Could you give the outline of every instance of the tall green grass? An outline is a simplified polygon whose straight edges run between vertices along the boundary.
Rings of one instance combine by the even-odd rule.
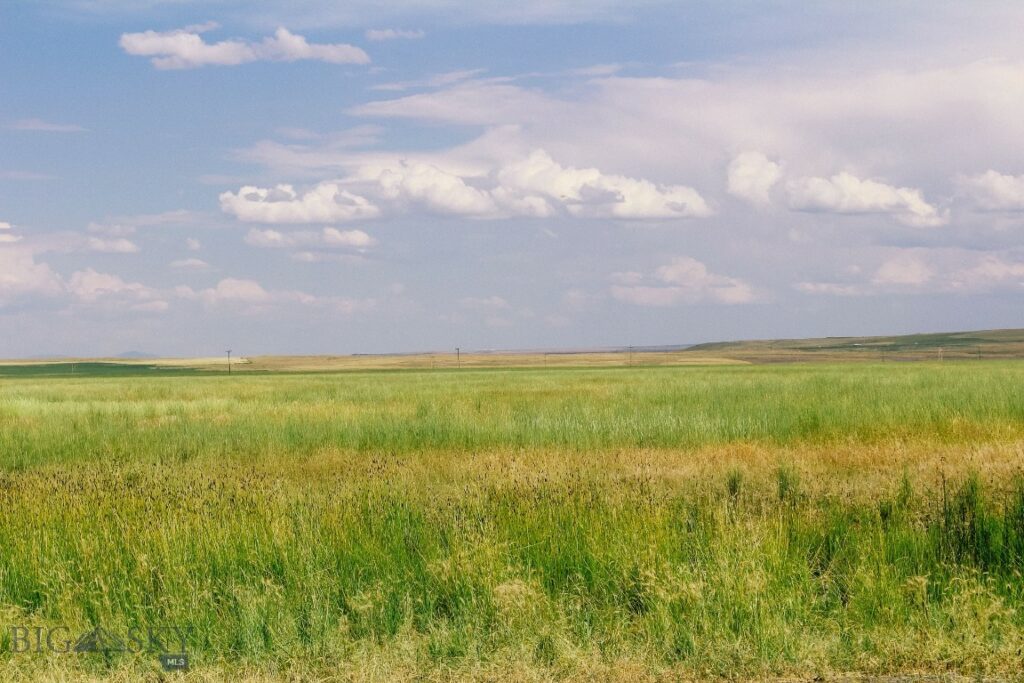
[[[13,468],[77,460],[162,461],[204,457],[249,459],[269,454],[282,457],[332,448],[369,452],[407,453],[425,450],[466,451],[500,448],[568,448],[582,450],[622,448],[690,448],[733,442],[784,444],[850,441],[869,443],[919,438],[952,443],[1014,439],[1024,434],[1024,365],[1016,363],[926,365],[676,368],[536,371],[390,372],[298,376],[145,378],[33,381],[0,379],[0,467]]]
[[[372,374],[295,377],[104,379],[0,382],[0,612],[7,624],[63,624],[75,631],[168,623],[190,628],[193,666],[230,672],[255,667],[277,674],[347,670],[354,678],[529,677],[756,676],[915,671],[1011,674],[1019,671],[1024,640],[1024,482],[1019,365],[927,366]],[[14,655],[7,630],[0,632],[0,671],[12,675],[55,667],[96,673],[152,670],[156,663],[137,655]],[[863,448],[873,453],[840,476],[829,458]],[[692,460],[713,455],[722,459],[697,468]]]
[[[777,486],[733,488],[727,480],[695,482],[681,491],[640,479],[610,483],[594,475],[566,481],[504,486],[485,482],[443,495],[382,480],[347,484],[342,478],[284,483],[270,473],[218,468],[211,472],[134,466],[81,473],[49,472],[3,479],[0,498],[7,520],[0,532],[0,594],[11,622],[125,629],[136,624],[174,624],[190,628],[194,663],[314,661],[326,666],[362,644],[383,644],[408,651],[424,667],[528,662],[539,669],[569,666],[578,657],[638,659],[653,671],[675,667],[699,675],[759,675],[844,670],[961,669],[964,673],[1011,670],[1023,642],[1024,484],[988,492],[974,479],[951,483],[946,500],[896,486],[872,504],[808,498],[780,469]]]

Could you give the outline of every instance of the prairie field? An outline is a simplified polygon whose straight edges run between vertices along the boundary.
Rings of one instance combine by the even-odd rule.
[[[1013,679],[1024,665],[1024,362],[1009,360],[910,363],[730,364],[619,367],[441,368],[335,372],[97,371],[86,365],[76,374],[15,372],[0,377],[0,677],[4,680],[640,680],[801,678],[916,674]],[[18,652],[10,625],[66,628],[71,633],[170,624],[188,630],[189,674],[163,673],[151,652]]]

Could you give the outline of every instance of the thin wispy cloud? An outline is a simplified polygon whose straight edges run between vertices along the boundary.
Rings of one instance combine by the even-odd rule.
[[[88,129],[76,124],[58,123],[36,118],[29,118],[13,121],[6,126],[9,130],[36,132],[69,133],[85,132]]]
[[[407,29],[398,29],[389,28],[385,29],[370,29],[365,32],[366,39],[375,42],[395,40],[412,40],[424,38],[426,34],[423,30],[417,29],[413,30]]]
[[[19,170],[8,170],[0,169],[0,180],[25,181],[45,181],[58,179],[56,175],[31,171]]]

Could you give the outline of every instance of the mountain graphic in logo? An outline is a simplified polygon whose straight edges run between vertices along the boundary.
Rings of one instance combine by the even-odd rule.
[[[74,651],[79,653],[90,652],[126,652],[128,649],[122,639],[99,626],[97,626],[94,630],[84,633],[77,641],[74,647]]]

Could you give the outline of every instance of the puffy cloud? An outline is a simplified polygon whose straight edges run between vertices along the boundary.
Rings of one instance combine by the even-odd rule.
[[[214,23],[164,32],[150,31],[122,34],[119,43],[127,54],[151,57],[151,62],[157,69],[185,69],[213,65],[231,66],[258,61],[281,61],[314,60],[337,64],[365,64],[370,62],[368,55],[358,47],[346,44],[314,44],[282,27],[278,28],[273,35],[257,43],[238,40],[227,40],[214,43],[205,42],[201,34],[217,27]]]
[[[899,250],[888,254],[866,279],[837,282],[801,282],[795,285],[796,290],[809,294],[851,296],[869,296],[899,294],[973,294],[1001,290],[1019,291],[1024,285],[1024,261],[1011,254],[995,252],[982,253],[948,248],[916,248]],[[859,268],[848,272],[854,276],[860,273]]]
[[[399,39],[419,39],[425,37],[425,32],[419,29],[415,30],[395,29],[389,28],[387,29],[370,29],[365,32],[365,37],[371,41],[385,41]]]
[[[983,291],[1008,286],[1018,290],[1024,287],[1024,261],[1009,261],[999,255],[993,254],[987,254],[979,259],[974,265],[954,271],[949,278],[951,289],[959,291]]]
[[[344,231],[329,227],[326,227],[320,231],[299,231],[283,232],[271,229],[251,229],[244,239],[248,245],[264,248],[285,248],[318,246],[322,247],[367,248],[376,244],[376,240],[362,230],[348,230]]]
[[[78,271],[65,280],[45,263],[36,261],[36,251],[49,248],[37,243],[34,247],[8,246],[0,244],[0,307],[18,298],[31,296],[68,297],[77,303],[95,304],[103,300],[117,299],[131,308],[136,304],[155,301],[158,297],[156,291],[139,283],[128,283],[117,276],[98,272],[90,268]],[[101,250],[110,251],[126,250],[122,245],[103,244]],[[84,246],[91,248],[96,247],[87,240]],[[10,235],[0,234],[0,238]]]
[[[203,290],[199,294],[200,298],[211,304],[234,302],[249,304],[260,304],[269,303],[274,297],[256,281],[245,279],[227,278],[220,281],[215,287]]]
[[[353,194],[334,182],[322,182],[305,194],[299,195],[291,185],[278,185],[272,189],[244,186],[237,193],[225,192],[219,197],[222,210],[245,221],[269,223],[309,223],[318,222],[331,223],[376,217],[380,212],[378,208],[364,197]]]
[[[90,268],[85,270],[73,273],[68,283],[68,290],[75,298],[85,302],[94,302],[103,297],[125,293],[137,295],[147,290],[141,283],[128,283],[118,276],[99,272]]]
[[[497,209],[493,199],[487,192],[468,185],[462,177],[428,164],[412,163],[382,170],[374,180],[381,195],[388,200],[419,204],[436,213],[467,216],[493,216]]]
[[[0,244],[7,243],[12,243],[20,241],[23,237],[12,233],[13,227],[9,222],[0,221]]]
[[[186,248],[191,251],[196,251],[200,250],[202,246],[200,240],[193,238],[187,238],[185,242]]]
[[[923,199],[920,190],[904,187],[896,187],[877,181],[860,179],[846,171],[828,178],[806,177],[789,182],[787,187],[790,208],[800,211],[848,214],[892,214],[903,224],[918,227],[933,227],[948,223],[948,212],[941,212]]]
[[[376,240],[362,230],[350,230],[342,231],[335,228],[325,227],[321,234],[322,241],[325,246],[334,247],[367,248],[376,244]]]
[[[681,185],[659,185],[649,180],[604,173],[598,169],[562,166],[543,150],[536,150],[518,160],[473,174],[417,160],[405,161],[381,160],[360,165],[349,178],[321,183],[300,197],[291,185],[278,185],[274,190],[245,186],[236,193],[226,192],[220,196],[222,209],[244,220],[272,223],[335,222],[378,216],[384,207],[392,213],[420,209],[439,214],[478,218],[571,216],[629,219],[656,219],[706,217],[714,213],[697,190]],[[342,185],[359,188],[362,196],[343,189]]]
[[[86,241],[86,247],[92,251],[107,253],[119,253],[123,254],[132,253],[136,253],[140,251],[139,247],[134,243],[127,239],[121,238],[106,239],[97,237],[89,237]]]
[[[163,299],[159,291],[137,282],[127,282],[118,276],[110,274],[98,272],[90,268],[72,274],[67,283],[67,291],[76,302],[93,306],[104,305],[119,309],[125,305],[130,310],[141,312],[162,312],[170,306]]]
[[[961,188],[965,190],[979,207],[988,211],[1024,211],[1024,175],[1013,176],[1000,173],[994,170],[989,170],[984,173],[968,177],[961,177],[959,181]]]
[[[728,167],[728,192],[733,195],[759,205],[766,205],[770,203],[770,191],[780,179],[782,174],[781,166],[767,158],[763,153],[755,151],[748,151],[737,155],[730,163]]]
[[[886,286],[890,285],[916,287],[926,284],[934,277],[934,270],[920,258],[912,254],[900,254],[886,261],[878,268],[872,279],[872,284]]]
[[[635,272],[613,273],[611,293],[615,299],[640,306],[658,307],[705,302],[713,302],[725,304],[741,304],[753,302],[758,298],[754,289],[742,279],[711,273],[703,263],[690,257],[680,256],[672,259],[668,264],[658,267],[649,279]],[[651,284],[641,284],[648,280]]]
[[[660,186],[648,180],[605,174],[595,168],[561,167],[545,150],[535,150],[524,160],[507,165],[498,172],[500,187],[512,196],[505,202],[524,212],[524,206],[532,207],[537,215],[545,215],[545,208],[552,202],[563,206],[571,215],[622,218],[677,218],[704,217],[712,214],[710,207],[696,190],[682,185]],[[533,204],[514,205],[516,199]]]
[[[889,199],[821,203],[808,196],[794,204],[822,211],[842,206],[844,212],[888,214],[910,225],[941,225],[948,219],[943,205],[926,201],[964,168],[996,168],[1013,162],[1011,141],[1024,137],[1024,83],[1021,60],[988,59],[943,66],[917,56],[893,70],[891,63],[866,59],[820,65],[803,61],[769,70],[754,65],[707,71],[705,77],[598,77],[584,84],[573,82],[559,92],[517,85],[508,79],[473,79],[434,91],[372,102],[351,110],[359,115],[490,126],[477,141],[439,153],[455,163],[490,153],[499,164],[511,157],[494,143],[494,132],[504,129],[506,145],[548,150],[557,159],[581,159],[598,168],[622,168],[644,177],[701,177],[722,158],[723,150],[770,150],[782,157],[792,178],[816,178],[831,185],[833,169],[849,169],[859,179],[893,177],[913,179],[888,188]],[[750,192],[763,199],[755,184]],[[874,190],[870,184],[855,194]],[[737,176],[732,189],[741,191]]]
[[[295,246],[301,243],[297,238],[295,233],[288,235],[279,231],[270,229],[264,230],[256,229],[252,229],[246,236],[244,241],[249,245],[263,248],[282,248]],[[305,233],[311,235],[314,233]]]
[[[258,58],[276,61],[314,60],[335,64],[366,64],[370,62],[369,56],[360,48],[346,44],[311,44],[302,36],[291,33],[281,26],[275,31],[275,35],[264,39],[256,48]]]
[[[207,65],[237,65],[257,60],[256,53],[251,45],[241,41],[229,40],[211,44],[204,41],[197,27],[192,30],[184,29],[160,32],[150,30],[138,33],[125,33],[120,37],[119,44],[124,51],[131,55],[152,57],[151,62],[157,69],[179,69],[194,68]]]
[[[0,244],[0,306],[4,306],[20,298],[31,296],[58,296],[63,290],[63,283],[57,274],[53,272],[47,264],[36,261],[33,252],[28,249]]]
[[[83,132],[87,129],[79,125],[73,124],[66,124],[51,122],[36,118],[16,120],[6,127],[11,130],[37,132],[51,132],[62,133]]]

